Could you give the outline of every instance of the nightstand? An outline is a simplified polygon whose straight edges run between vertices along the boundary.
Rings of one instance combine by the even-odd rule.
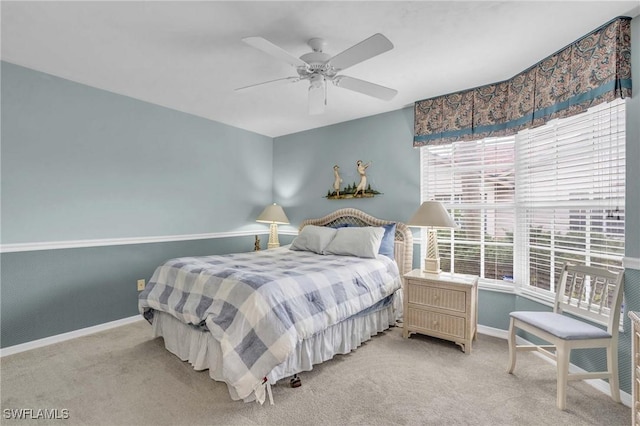
[[[478,276],[470,275],[445,273],[435,274],[426,273],[418,268],[404,275],[404,306],[403,335],[406,339],[413,333],[419,333],[455,342],[467,354],[471,353],[472,342],[477,336],[477,318]]]

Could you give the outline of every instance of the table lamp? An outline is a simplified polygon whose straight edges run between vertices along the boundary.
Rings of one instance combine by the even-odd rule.
[[[424,272],[438,274],[441,272],[440,265],[440,260],[437,242],[437,230],[434,228],[447,228],[460,229],[454,220],[450,216],[442,203],[431,200],[422,203],[419,208],[408,222],[407,225],[411,227],[427,227],[427,245],[426,256],[424,262]]]
[[[282,208],[282,207],[274,203],[274,204],[267,206],[258,217],[255,221],[262,223],[270,223],[270,232],[268,244],[268,249],[280,247],[278,237],[277,224],[289,224],[289,221]]]

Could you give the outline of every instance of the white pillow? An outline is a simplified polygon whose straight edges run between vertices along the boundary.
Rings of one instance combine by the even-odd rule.
[[[325,247],[327,246],[334,237],[337,231],[336,229],[328,227],[324,227],[312,225],[306,225],[299,234],[293,241],[290,247],[291,250],[306,251],[310,251],[319,254],[324,254]]]
[[[336,235],[324,250],[324,254],[331,254],[355,256],[365,258],[374,258],[377,256],[385,230],[381,227],[347,227],[337,229]]]

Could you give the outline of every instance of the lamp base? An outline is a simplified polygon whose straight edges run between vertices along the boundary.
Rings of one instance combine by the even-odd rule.
[[[437,231],[432,227],[427,230],[427,241],[426,256],[424,260],[424,272],[434,274],[438,274],[441,272],[440,265],[440,260],[437,242]]]
[[[268,244],[268,249],[270,249],[280,247],[278,236],[277,225],[276,223],[271,223],[270,226],[270,232]]]
[[[440,264],[440,258],[428,258],[428,257],[424,259],[424,272],[433,274],[437,274],[441,273]]]

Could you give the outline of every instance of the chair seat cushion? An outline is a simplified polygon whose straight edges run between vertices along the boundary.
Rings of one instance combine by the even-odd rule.
[[[600,338],[610,338],[611,334],[604,330],[595,326],[579,320],[553,312],[525,311],[510,312],[510,316],[530,325],[534,326],[555,336],[565,340],[576,340]]]

